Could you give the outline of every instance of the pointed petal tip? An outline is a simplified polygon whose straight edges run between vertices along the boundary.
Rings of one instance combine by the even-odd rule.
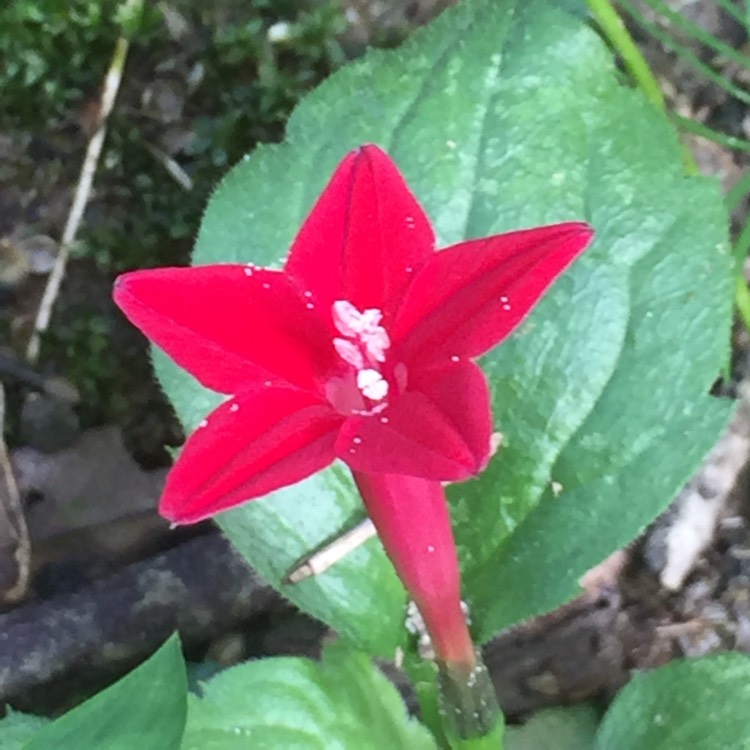
[[[158,511],[159,515],[170,523],[170,529],[174,529],[185,526],[193,525],[212,518],[216,512],[205,508],[198,509],[192,508],[189,503],[173,495],[164,494],[159,502]]]
[[[583,243],[583,247],[585,247],[594,239],[596,232],[592,226],[586,222],[573,222],[569,224],[571,234],[580,236]]]

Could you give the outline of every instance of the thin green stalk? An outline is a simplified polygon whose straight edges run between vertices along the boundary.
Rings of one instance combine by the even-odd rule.
[[[735,243],[733,250],[733,256],[737,265],[738,274],[742,274],[742,265],[750,249],[750,221],[748,221],[740,233]]]
[[[649,0],[649,4],[666,18],[671,26],[681,29],[703,44],[728,60],[746,68],[750,67],[750,57],[724,42],[682,14],[671,9],[664,0]]]
[[[666,104],[661,89],[648,64],[626,28],[620,16],[609,0],[587,0],[588,7],[594,19],[600,27],[605,37],[620,56],[626,68],[639,87],[656,108],[666,113]]]
[[[713,68],[702,61],[693,51],[677,42],[668,34],[663,31],[656,25],[647,20],[635,7],[629,0],[619,0],[619,3],[635,21],[640,26],[648,33],[677,54],[686,62],[720,88],[726,91],[740,101],[746,104],[750,104],[750,93],[736,85],[727,78],[717,73]]]
[[[443,730],[436,687],[437,669],[435,664],[422,658],[415,653],[410,651],[405,654],[403,666],[411,682],[419,704],[422,723],[428,727],[434,736],[439,747],[448,748],[448,742]]]
[[[648,64],[630,35],[621,18],[609,0],[586,0],[593,17],[599,25],[603,34],[620,57],[635,82],[657,109],[668,117],[665,101],[658,84]],[[750,221],[734,245],[735,258],[739,257],[734,296],[735,305],[746,329],[750,332],[750,294],[742,272],[741,262],[750,248]],[[676,122],[684,129],[738,150],[750,152],[750,144],[746,141],[728,136],[687,118],[675,117]],[[683,146],[683,156],[687,172],[692,175],[698,172],[696,163],[690,151]],[[729,206],[735,205],[741,198],[734,190],[728,197]],[[641,15],[632,11],[630,4],[623,0],[621,4],[626,5],[637,22],[645,21]],[[669,44],[672,40],[657,30],[654,36]],[[652,31],[653,24],[641,23],[648,31]],[[714,71],[709,68],[709,78],[717,77]],[[746,0],[750,15],[750,0]],[[739,90],[741,95],[750,96]]]
[[[743,199],[750,191],[750,171],[748,171],[729,191],[725,199],[725,201],[727,208],[730,213],[734,211]]]
[[[727,148],[739,151],[746,153],[750,153],[750,141],[725,134],[704,124],[683,116],[675,115],[674,120],[683,130],[708,139],[713,141]]]
[[[626,69],[654,107],[668,117],[666,102],[658,82],[638,47],[634,41],[617,11],[610,0],[587,0],[590,12],[613,49],[621,58]],[[699,170],[692,154],[688,148],[683,145],[683,160],[687,174],[697,174]]]
[[[748,22],[750,14],[745,14],[734,5],[733,0],[715,0],[716,4],[720,6],[729,16],[746,28],[748,28]],[[745,7],[750,9],[750,5],[746,1]]]
[[[736,281],[735,297],[734,299],[736,307],[746,330],[750,331],[750,290],[743,276],[738,274]]]

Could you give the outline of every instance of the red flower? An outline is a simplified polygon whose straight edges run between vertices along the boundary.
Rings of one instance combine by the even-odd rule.
[[[159,510],[176,523],[194,522],[307,477],[339,458],[348,464],[390,559],[422,614],[439,660],[472,691],[475,655],[460,603],[460,581],[456,553],[442,482],[463,480],[481,471],[490,457],[491,421],[488,387],[483,373],[473,361],[512,332],[551,283],[587,247],[593,231],[584,223],[567,223],[464,242],[435,253],[431,224],[389,157],[375,146],[364,146],[345,157],[296,238],[283,271],[234,264],[133,272],[118,278],[114,298],[132,322],[205,386],[230,396],[188,440],[167,481]]]
[[[487,382],[474,360],[512,332],[555,278],[585,249],[593,231],[584,223],[568,223],[466,241],[435,253],[433,230],[426,216],[388,156],[372,144],[355,150],[342,161],[296,238],[283,271],[233,264],[137,271],[118,277],[114,298],[132,322],[206,387],[231,396],[191,435],[168,478],[159,510],[175,522],[191,523],[298,481],[340,459],[357,472],[408,476],[435,481],[460,481],[480,472],[488,462],[492,427]]]

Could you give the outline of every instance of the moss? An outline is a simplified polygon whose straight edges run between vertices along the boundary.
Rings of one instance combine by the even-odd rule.
[[[42,353],[42,368],[59,372],[75,383],[82,395],[80,414],[84,427],[105,422],[134,423],[154,410],[167,425],[152,426],[157,441],[175,441],[175,427],[157,387],[152,383],[143,340],[121,334],[127,324],[102,302],[114,275],[127,269],[186,263],[209,192],[229,167],[258,142],[280,140],[286,119],[297,101],[344,60],[336,36],[345,23],[335,1],[305,4],[294,0],[226,0],[209,4],[191,0],[177,0],[169,4],[187,23],[187,34],[175,41],[157,5],[148,2],[144,22],[132,44],[118,101],[109,125],[106,144],[95,179],[94,194],[76,244],[73,262],[97,268],[82,285],[96,288],[97,304],[88,303],[87,292],[66,281]],[[79,126],[95,99],[119,32],[114,20],[118,2],[103,0],[19,0],[0,9],[0,57],[11,62],[0,73],[4,104],[0,128],[33,137],[51,148],[30,174],[38,185],[52,174],[63,184],[74,187],[87,141]],[[189,142],[173,156],[192,181],[193,189],[187,192],[171,176],[156,155],[169,128],[181,129]],[[158,81],[173,85],[181,98],[174,121],[152,116],[143,103],[144,91]],[[190,74],[202,70],[204,75],[197,85],[185,83]]]

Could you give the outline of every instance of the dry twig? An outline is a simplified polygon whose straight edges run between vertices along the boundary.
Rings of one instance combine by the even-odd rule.
[[[55,264],[50,274],[37,314],[33,331],[27,346],[26,357],[31,364],[38,360],[40,348],[40,337],[48,328],[54,306],[65,272],[72,244],[77,234],[89,196],[106,135],[106,122],[112,110],[118,92],[127,55],[129,43],[126,37],[122,36],[118,39],[104,83],[100,103],[98,126],[90,139],[82,167],[72,205],[65,226]]]

